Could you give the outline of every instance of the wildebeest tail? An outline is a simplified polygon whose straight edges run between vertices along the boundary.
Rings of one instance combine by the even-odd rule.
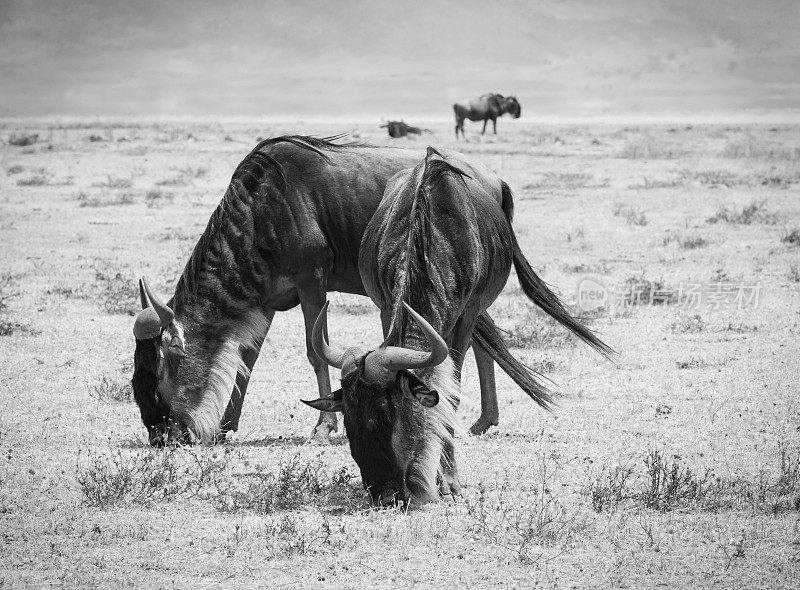
[[[568,312],[559,298],[535,272],[520,249],[515,235],[512,228],[513,256],[513,263],[520,284],[527,297],[554,319],[607,358],[615,354],[614,350],[598,338],[596,334]],[[513,196],[509,187],[503,181],[502,186],[502,209],[510,223],[513,217]]]
[[[511,355],[491,318],[484,312],[478,318],[472,335],[473,343],[485,350],[508,376],[539,405],[548,410],[553,404],[552,394],[545,385],[538,381],[535,375],[519,361]]]

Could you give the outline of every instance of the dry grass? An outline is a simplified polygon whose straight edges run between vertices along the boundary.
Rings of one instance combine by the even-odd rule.
[[[767,210],[765,201],[753,201],[742,209],[735,209],[721,206],[713,216],[709,217],[706,221],[711,224],[720,223],[749,225],[755,223],[760,223],[771,225],[778,223],[779,219],[778,214]]]
[[[38,140],[39,134],[28,134],[20,133],[22,134],[12,133],[8,139],[8,144],[12,146],[21,147],[29,146],[35,144]]]
[[[625,145],[617,157],[629,159],[677,159],[686,153],[679,146],[668,143],[650,136],[644,136],[627,141]]]
[[[781,238],[781,242],[788,245],[795,246],[800,246],[800,228],[797,227],[790,230],[787,230]]]
[[[7,392],[0,422],[0,515],[4,527],[0,587],[260,587],[264,586],[381,587],[658,587],[794,587],[800,574],[797,538],[799,452],[794,313],[800,306],[796,253],[800,222],[796,160],[789,158],[797,140],[797,126],[626,127],[527,124],[523,118],[482,142],[454,143],[451,123],[435,125],[432,140],[496,168],[519,196],[526,185],[537,188],[536,200],[517,199],[514,225],[520,246],[540,274],[570,305],[580,282],[590,276],[606,285],[614,299],[592,314],[591,326],[621,355],[607,362],[539,313],[512,281],[489,312],[509,331],[515,357],[549,373],[560,396],[552,413],[542,411],[498,371],[499,424],[483,436],[456,439],[463,496],[410,511],[371,509],[341,429],[328,448],[304,444],[317,416],[298,401],[316,396],[316,381],[306,358],[302,315],[297,309],[277,314],[251,380],[239,430],[224,446],[151,450],[128,385],[132,370],[132,317],[139,305],[135,279],[143,273],[167,300],[194,244],[253,137],[287,132],[333,135],[343,126],[293,123],[264,130],[250,125],[65,122],[24,128],[55,145],[3,146],[0,318],[13,334],[2,339],[1,379]],[[372,348],[383,340],[379,314],[366,298],[333,293],[329,325],[334,343]],[[684,306],[680,288],[709,281],[762,285],[759,305],[740,309]],[[468,427],[479,415],[478,379],[470,352],[462,372],[460,419]],[[750,157],[719,159],[727,143],[754,136]],[[646,226],[609,216],[618,203],[646,216]],[[354,125],[364,142],[385,143],[377,127]],[[47,175],[46,189],[17,187],[17,179]],[[157,187],[155,182],[180,176],[192,190]],[[126,195],[136,202],[128,208],[103,207]],[[727,209],[716,224],[703,223],[718,207]],[[57,180],[74,174],[74,189]],[[3,138],[20,130],[6,122]],[[96,197],[98,206],[78,206]]]
[[[620,204],[615,204],[612,210],[613,216],[624,218],[628,225],[641,226],[645,226],[648,224],[648,220],[644,212],[640,209],[636,207],[627,206]]]
[[[763,141],[751,135],[742,138],[731,140],[727,143],[722,153],[722,157],[737,159],[744,159],[789,160],[795,161],[800,160],[800,147],[783,145]]]

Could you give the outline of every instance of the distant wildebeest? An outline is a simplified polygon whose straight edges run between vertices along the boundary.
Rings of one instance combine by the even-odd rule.
[[[508,353],[489,318],[481,315],[501,293],[514,263],[524,292],[535,303],[604,354],[611,350],[566,311],[557,297],[535,273],[518,247],[512,227],[513,197],[506,185],[498,196],[489,192],[469,174],[431,147],[424,160],[414,168],[400,172],[389,181],[385,195],[364,234],[359,255],[359,267],[366,292],[380,309],[385,342],[375,350],[333,347],[325,340],[327,303],[316,322],[313,334],[313,348],[328,364],[341,369],[342,387],[331,397],[305,402],[320,411],[342,411],[352,455],[360,468],[364,484],[376,504],[387,505],[397,501],[422,503],[460,492],[453,443],[462,364],[475,329],[475,340],[527,376],[528,394],[544,408],[551,402],[548,389]]]
[[[328,367],[311,349],[312,326],[325,302],[327,290],[366,295],[358,269],[358,253],[365,228],[379,204],[388,180],[396,173],[417,163],[424,154],[417,150],[345,144],[305,137],[290,136],[262,140],[234,171],[229,187],[194,249],[177,284],[173,297],[165,304],[149,288],[145,280],[139,281],[142,309],[135,322],[134,395],[152,445],[162,444],[169,438],[211,442],[237,429],[249,376],[276,311],[285,311],[300,304],[305,321],[307,354],[315,373],[321,398],[331,395]],[[482,390],[494,386],[494,365],[488,353],[476,345],[476,355]],[[336,414],[322,412],[312,435],[323,443],[338,427]],[[499,200],[503,184],[494,174],[473,174]],[[482,416],[472,431],[483,432],[495,420]],[[522,378],[500,360],[501,367],[515,379]],[[458,164],[472,171],[468,163],[456,157]]]
[[[388,121],[385,125],[381,125],[380,128],[386,128],[390,137],[395,138],[405,137],[410,134],[420,135],[424,132],[430,133],[430,130],[416,127],[409,125],[402,121]]]
[[[482,135],[486,133],[487,121],[492,120],[494,133],[496,134],[496,122],[497,118],[507,113],[516,118],[521,117],[521,106],[515,96],[505,97],[499,94],[489,93],[464,103],[455,103],[453,107],[456,122],[455,131],[457,140],[459,129],[464,139],[464,120],[479,121],[484,121]]]

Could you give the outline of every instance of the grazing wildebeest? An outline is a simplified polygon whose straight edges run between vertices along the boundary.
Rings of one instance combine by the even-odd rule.
[[[453,107],[456,122],[455,131],[457,140],[459,129],[464,139],[464,120],[479,121],[484,121],[483,129],[481,135],[485,134],[487,123],[491,119],[495,135],[497,118],[507,113],[516,118],[521,117],[521,106],[515,96],[505,97],[499,94],[489,93],[464,103],[455,103]]]
[[[410,134],[420,135],[424,132],[430,133],[430,130],[416,127],[409,125],[402,121],[389,121],[386,125],[381,125],[380,128],[386,128],[390,137],[395,138],[405,137]]]
[[[421,151],[335,143],[312,138],[291,136],[262,140],[237,167],[228,188],[189,258],[172,298],[165,304],[151,292],[145,280],[140,282],[142,308],[134,327],[136,343],[133,383],[134,396],[153,445],[163,444],[168,437],[183,441],[191,433],[195,441],[212,442],[231,430],[236,431],[250,374],[275,313],[300,305],[305,319],[308,358],[314,369],[321,398],[331,395],[328,367],[311,349],[311,331],[329,290],[366,295],[358,269],[358,253],[364,230],[383,196],[387,182],[394,174],[419,162]],[[475,347],[482,389],[494,386],[492,358],[482,348]],[[313,436],[323,443],[338,426],[335,414],[322,412]],[[503,182],[488,172],[474,175],[499,200]],[[516,380],[524,378],[507,367],[501,357],[500,364]]]
[[[380,309],[385,341],[379,348],[368,352],[359,348],[334,348],[325,341],[327,303],[315,324],[312,339],[315,351],[330,365],[341,369],[342,387],[331,397],[305,402],[320,411],[342,411],[353,458],[359,466],[365,484],[375,504],[422,503],[460,491],[452,439],[457,426],[455,415],[460,387],[460,370],[474,330],[491,335],[494,327],[478,320],[504,288],[513,262],[523,272],[518,275],[526,294],[555,318],[601,351],[608,352],[608,347],[566,312],[555,294],[536,276],[520,251],[511,225],[513,198],[506,186],[500,195],[490,193],[465,169],[459,168],[431,147],[423,161],[412,169],[401,171],[389,181],[384,197],[364,233],[359,256],[359,267],[366,291]],[[545,408],[551,399],[547,388],[528,373],[528,395]],[[500,343],[501,354],[520,371],[526,371]]]

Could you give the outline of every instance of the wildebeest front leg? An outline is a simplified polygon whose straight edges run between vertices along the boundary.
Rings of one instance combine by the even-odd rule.
[[[477,367],[480,385],[481,395],[481,413],[478,419],[469,429],[470,434],[477,435],[485,433],[490,427],[499,423],[499,411],[496,393],[496,389],[494,367],[494,361],[488,353],[478,346],[474,344],[473,349]]]
[[[492,119],[493,125],[493,132],[495,135],[497,134],[496,129],[496,118],[494,119]]]
[[[314,281],[306,288],[299,288],[298,292],[302,311],[304,318],[306,335],[307,357],[313,368],[316,376],[319,394],[320,398],[331,398],[331,387],[328,366],[324,361],[317,356],[313,349],[312,340],[312,333],[314,324],[325,302],[326,296],[326,288],[324,279]],[[330,444],[329,433],[338,431],[338,421],[335,413],[321,412],[318,421],[311,435],[311,441],[320,444]],[[325,338],[329,337],[326,330]]]
[[[481,135],[484,135],[486,130],[487,122],[488,124],[488,119],[484,119],[483,129],[482,130]]]
[[[266,319],[266,328],[265,332],[256,338],[256,348],[246,348],[240,347],[240,354],[248,370],[248,375],[244,377],[241,373],[237,375],[236,387],[231,394],[231,398],[225,412],[220,425],[220,435],[218,442],[223,442],[227,432],[232,431],[236,432],[238,429],[238,425],[250,377],[249,372],[251,372],[260,352],[260,349],[266,336],[275,314],[275,310],[268,310],[263,313]]]

